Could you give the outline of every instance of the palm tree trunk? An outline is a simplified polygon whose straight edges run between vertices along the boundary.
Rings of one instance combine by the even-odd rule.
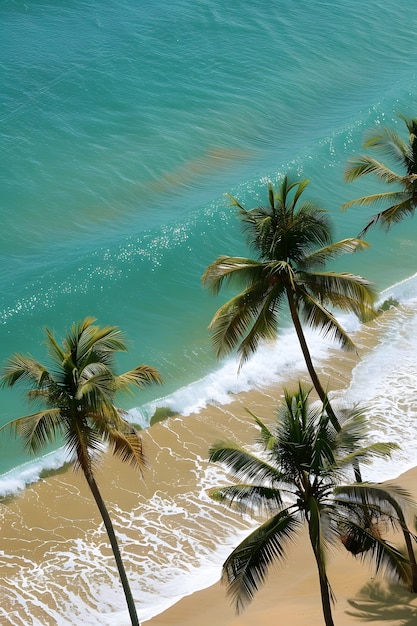
[[[331,603],[330,586],[328,580],[324,563],[322,557],[313,540],[311,527],[309,526],[310,539],[317,565],[319,576],[320,588],[322,605],[324,620],[326,626],[334,626],[331,607]]]
[[[394,509],[398,517],[406,546],[408,556],[410,563],[411,574],[410,591],[417,594],[417,564],[414,552],[411,538],[411,534],[407,526],[406,522],[401,506],[396,502],[395,498],[388,498],[388,500]]]
[[[115,559],[126,599],[130,616],[132,626],[140,626],[133,597],[122,560],[117,539],[114,530],[113,525],[106,506],[100,492],[97,484],[91,471],[84,471],[85,476],[94,498],[101,514],[109,539]]]
[[[287,296],[292,320],[300,345],[308,371],[314,387],[319,397],[326,409],[326,411],[336,432],[340,432],[341,428],[338,418],[332,407],[327,395],[322,386],[313,364],[311,356],[295,304],[291,292],[287,288]],[[356,482],[362,482],[362,478],[359,466],[355,463],[354,468],[354,473]]]
[[[314,367],[302,327],[291,292],[286,291],[291,315],[295,330],[301,347],[308,371],[314,387],[320,399],[325,406],[328,414],[333,426],[338,433],[342,428],[322,386]],[[393,501],[390,501],[395,509],[399,519],[403,534],[410,563],[411,573],[410,591],[417,593],[417,565],[409,530],[406,524],[404,516],[400,507]],[[354,464],[354,473],[356,482],[361,484],[362,480],[359,464]],[[365,524],[369,524],[370,518],[365,508]]]
[[[403,534],[410,563],[411,574],[410,591],[413,593],[417,593],[417,564],[410,535],[410,532],[401,513],[400,521]]]
[[[291,292],[287,289],[287,296],[292,320],[300,345],[308,371],[314,387],[327,412],[333,426],[338,433],[341,429],[341,427],[337,417],[330,403],[327,395],[322,386],[314,367],[309,349],[305,337],[295,304]]]

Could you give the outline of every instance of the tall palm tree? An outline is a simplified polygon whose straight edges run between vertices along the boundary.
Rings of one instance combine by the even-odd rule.
[[[51,362],[50,369],[30,356],[15,354],[8,359],[1,380],[3,386],[12,387],[17,383],[26,387],[29,401],[37,404],[40,410],[26,416],[15,419],[5,425],[21,436],[26,449],[35,454],[46,445],[59,439],[63,441],[75,462],[75,467],[82,471],[101,514],[111,545],[126,598],[132,625],[139,626],[135,605],[122,560],[115,532],[107,509],[95,479],[95,468],[106,443],[115,455],[137,467],[142,472],[146,463],[139,433],[123,416],[123,412],[114,405],[116,392],[128,390],[133,386],[141,388],[162,381],[158,371],[148,365],[141,365],[123,374],[117,375],[115,371],[115,354],[127,350],[125,342],[119,328],[111,326],[101,327],[94,325],[95,319],[90,317],[73,325],[60,346],[51,331],[46,328],[48,356]]]
[[[345,171],[345,180],[351,182],[363,176],[372,175],[397,189],[391,191],[364,196],[348,202],[343,205],[342,210],[356,204],[363,206],[386,206],[388,207],[376,213],[368,222],[359,235],[361,238],[372,226],[379,223],[388,230],[391,226],[399,222],[407,216],[413,215],[417,206],[417,118],[407,118],[400,115],[400,119],[405,123],[408,131],[408,142],[404,140],[394,129],[382,126],[373,129],[367,133],[364,143],[364,148],[371,148],[389,158],[393,164],[399,167],[400,172],[398,173],[369,155],[362,155],[349,159]]]
[[[282,305],[287,302],[292,320],[312,382],[322,402],[326,402],[335,427],[337,419],[315,370],[301,322],[338,341],[344,349],[354,350],[354,344],[328,307],[333,307],[352,312],[364,320],[374,317],[375,292],[368,281],[362,277],[348,273],[325,271],[326,263],[339,255],[365,249],[369,244],[359,239],[351,238],[331,243],[331,226],[327,213],[311,202],[300,200],[309,180],[292,182],[285,176],[276,195],[270,183],[268,190],[269,205],[247,210],[232,196],[233,203],[238,207],[240,218],[250,246],[257,255],[256,259],[227,256],[221,256],[207,268],[202,278],[203,285],[208,286],[216,295],[225,282],[243,287],[243,291],[223,304],[215,314],[209,327],[213,333],[213,343],[218,359],[236,348],[240,358],[240,365],[255,352],[261,340],[268,340],[276,337]]]
[[[366,483],[342,485],[346,469],[355,459],[365,463],[376,457],[390,455],[392,444],[377,444],[361,447],[365,424],[363,415],[353,411],[337,432],[331,424],[325,407],[309,404],[309,392],[300,387],[296,393],[286,393],[273,428],[269,429],[261,420],[255,418],[261,430],[257,443],[262,445],[264,455],[258,457],[233,442],[228,441],[216,443],[210,450],[210,461],[223,464],[238,483],[214,488],[209,493],[211,498],[241,512],[252,514],[258,512],[269,517],[233,550],[223,565],[222,581],[226,583],[237,612],[241,612],[264,582],[269,568],[274,561],[281,561],[285,558],[287,546],[293,542],[303,526],[307,525],[310,541],[318,571],[325,626],[333,626],[332,609],[333,596],[326,570],[326,548],[346,536],[354,537],[363,547],[362,557],[373,560],[377,570],[386,569],[400,580],[406,576],[407,561],[396,548],[381,538],[375,521],[383,516],[395,526],[400,525],[391,502],[398,506],[410,498],[400,487]],[[372,511],[374,523],[365,529],[362,524],[364,510]]]

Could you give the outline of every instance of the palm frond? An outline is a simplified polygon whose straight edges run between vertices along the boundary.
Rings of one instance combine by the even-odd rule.
[[[341,206],[341,210],[344,210],[354,205],[363,206],[368,206],[375,205],[373,206],[387,205],[392,206],[406,202],[409,198],[409,193],[404,191],[397,191],[395,192],[387,192],[368,195],[354,199],[345,203]]]
[[[301,265],[302,269],[308,269],[323,266],[328,262],[343,254],[349,254],[365,250],[369,248],[369,244],[362,239],[356,238],[349,238],[331,244],[325,247],[315,251],[305,257]]]
[[[241,342],[238,348],[238,353],[240,356],[240,366],[254,354],[261,340],[270,341],[276,337],[278,321],[277,312],[284,294],[284,290],[278,286],[270,292],[254,315],[252,325]]]
[[[338,460],[340,465],[353,465],[354,462],[364,465],[371,464],[375,458],[380,458],[385,459],[390,458],[392,452],[398,449],[398,445],[394,443],[384,442],[377,442],[363,447],[358,450],[355,450],[345,455],[342,460]]]
[[[302,272],[297,278],[301,285],[300,293],[303,293],[303,286],[311,293],[311,298],[322,305],[330,304],[332,306],[346,312],[352,312],[362,321],[369,321],[375,318],[376,314],[374,307],[377,298],[377,294],[372,284],[366,279],[361,276],[348,273],[322,272]]]
[[[220,441],[211,446],[209,450],[209,461],[222,463],[237,479],[242,479],[246,480],[255,479],[260,483],[264,481],[270,481],[271,484],[276,484],[283,480],[283,474],[275,467],[267,463],[265,460],[261,459],[250,453],[233,441]]]
[[[417,201],[417,197],[409,197],[408,193],[402,195],[406,197],[403,201],[393,205],[382,211],[374,215],[370,221],[366,225],[359,235],[359,237],[365,236],[370,227],[378,223],[379,222],[388,230],[395,224],[403,220],[405,216],[413,215],[416,207]]]
[[[371,174],[388,184],[401,184],[404,177],[398,174],[370,156],[366,155],[359,156],[349,160],[345,169],[344,177],[347,182],[352,182],[358,178]]]
[[[209,326],[209,330],[212,331],[212,341],[213,347],[218,358],[228,354],[233,351],[245,335],[253,321],[253,312],[250,308],[245,306],[247,291],[233,298],[220,307],[213,318]]]
[[[1,385],[4,387],[12,387],[17,383],[33,386],[43,386],[44,382],[51,376],[47,369],[39,362],[29,355],[15,354],[8,359],[2,373],[1,380]]]
[[[247,348],[254,350],[261,338],[267,339],[271,338],[273,330],[276,326],[275,312],[274,307],[278,306],[281,296],[279,286],[275,288],[276,297],[273,293],[265,294],[265,286],[261,283],[251,286],[221,306],[212,319],[209,328],[212,332],[212,340],[214,348],[218,357],[228,354],[239,345],[250,331],[252,325],[256,323],[255,334],[249,336],[241,350],[243,356],[247,352]]]
[[[253,418],[259,427],[261,431],[259,438],[256,438],[258,442],[263,444],[265,450],[269,450],[273,449],[276,442],[276,437],[266,425],[252,412],[246,408],[246,410]]]
[[[375,567],[375,571],[398,582],[403,581],[407,581],[409,577],[408,567],[409,561],[398,549],[389,542],[385,540],[372,528],[366,527],[351,520],[346,519],[341,526],[341,530],[351,543],[355,543],[358,547],[356,555],[360,560],[368,562]]]
[[[282,501],[281,490],[269,486],[253,484],[239,484],[217,487],[210,489],[208,494],[211,499],[227,506],[243,514],[254,513],[271,515],[281,509],[282,505]]]
[[[142,364],[135,368],[116,377],[115,378],[116,390],[127,390],[133,386],[135,386],[141,389],[153,384],[162,384],[163,380],[162,377],[156,368]]]
[[[309,184],[311,182],[307,179],[304,180],[295,182],[290,186],[289,190],[293,188],[294,187],[296,187],[296,191],[294,195],[293,202],[294,209],[296,205],[301,196]]]
[[[13,431],[22,438],[24,448],[30,452],[36,454],[49,443],[54,443],[59,435],[62,434],[62,430],[61,415],[59,409],[47,409],[49,410],[39,412],[13,420],[0,428],[0,430],[7,429]]]
[[[332,341],[337,341],[343,350],[351,351],[355,350],[355,345],[341,325],[337,320],[332,313],[331,313],[308,293],[299,291],[303,297],[299,301],[299,310],[302,318],[308,326],[319,331],[324,337],[328,337]]]
[[[121,462],[128,463],[138,469],[142,475],[148,465],[143,446],[143,442],[138,431],[130,424],[126,422],[123,429],[116,429],[108,430],[108,439],[113,454],[123,461]]]
[[[46,342],[48,354],[53,361],[60,367],[64,360],[66,355],[64,350],[57,342],[53,333],[50,329],[46,328],[45,327],[45,331],[47,338]]]
[[[90,426],[87,420],[67,420],[64,435],[64,440],[68,451],[74,463],[74,469],[81,469],[84,474],[88,476],[90,472],[94,472],[95,466],[98,461],[102,456],[104,451],[104,441],[100,431]]]
[[[415,502],[410,493],[401,487],[392,483],[383,483],[385,484],[367,482],[350,485],[338,485],[334,490],[335,499],[341,506],[354,507],[358,505],[361,507],[368,507],[375,510],[378,515],[383,515],[395,522],[398,522],[398,509],[405,510],[410,509],[415,507]]]
[[[385,126],[381,126],[370,130],[366,133],[363,145],[365,149],[372,148],[386,155],[401,166],[404,167],[409,156],[409,146],[393,128]]]
[[[265,581],[270,565],[276,560],[283,561],[285,558],[287,545],[294,540],[295,536],[301,525],[298,519],[284,510],[264,523],[235,548],[223,565],[222,581],[228,584],[228,594],[231,598],[237,613],[241,612],[252,599],[255,593]]]
[[[202,284],[210,289],[216,296],[224,283],[241,285],[252,284],[258,281],[263,271],[263,266],[262,262],[242,257],[219,256],[205,271],[202,277]]]

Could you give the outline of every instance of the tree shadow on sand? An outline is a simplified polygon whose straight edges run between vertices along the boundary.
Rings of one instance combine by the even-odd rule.
[[[416,626],[417,622],[417,595],[409,592],[403,587],[392,584],[390,585],[373,582],[365,585],[357,595],[348,601],[353,610],[346,610],[347,614],[361,621],[366,622],[380,621],[393,622],[406,626]]]

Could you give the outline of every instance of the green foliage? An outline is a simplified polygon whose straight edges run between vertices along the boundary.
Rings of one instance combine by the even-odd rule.
[[[285,392],[285,397],[277,412],[276,422],[271,428],[254,416],[261,433],[256,441],[263,446],[263,456],[258,456],[231,441],[218,442],[210,448],[210,461],[222,464],[235,480],[233,484],[212,489],[209,494],[214,500],[242,512],[267,515],[268,519],[235,548],[223,565],[223,579],[226,583],[237,612],[242,611],[265,580],[269,568],[274,561],[281,561],[286,557],[287,549],[305,523],[308,527],[310,540],[316,560],[321,583],[322,601],[326,624],[332,624],[331,609],[332,594],[326,572],[326,556],[328,544],[340,544],[342,537],[349,536],[360,548],[362,558],[372,559],[377,570],[385,570],[398,579],[405,579],[407,559],[392,545],[383,539],[375,530],[376,526],[364,524],[364,520],[389,520],[395,528],[401,526],[398,514],[403,503],[409,503],[410,499],[407,493],[397,487],[368,483],[342,484],[357,459],[368,462],[373,458],[388,457],[395,446],[388,444],[374,444],[362,447],[366,424],[362,413],[357,410],[350,412],[337,430],[330,421],[325,406],[309,403],[309,391],[300,386],[296,393]]]
[[[72,326],[60,346],[50,330],[46,329],[46,346],[52,366],[48,368],[31,357],[18,354],[11,356],[6,363],[1,380],[3,386],[13,387],[18,384],[24,387],[30,403],[36,404],[41,408],[36,413],[18,418],[2,427],[10,429],[22,438],[24,446],[33,453],[40,451],[44,446],[55,441],[58,437],[62,438],[77,468],[82,470],[102,516],[115,558],[130,614],[132,626],[139,626],[135,605],[120,554],[112,523],[94,477],[94,468],[107,443],[114,455],[142,470],[146,463],[139,432],[123,416],[123,412],[114,405],[116,394],[135,386],[139,388],[162,381],[159,373],[153,367],[142,365],[119,376],[115,370],[115,353],[127,351],[121,331],[116,327],[101,327],[94,325],[94,318],[89,317]]]
[[[255,352],[263,339],[267,341],[276,337],[281,311],[285,301],[289,304],[292,316],[299,316],[307,326],[318,329],[324,335],[339,342],[346,349],[354,349],[352,341],[333,315],[331,309],[349,310],[362,319],[371,319],[375,314],[374,308],[375,294],[368,280],[349,273],[337,273],[325,271],[326,264],[341,254],[351,253],[365,249],[368,245],[361,240],[352,238],[332,243],[330,220],[327,213],[310,201],[303,201],[302,195],[308,184],[308,180],[291,182],[288,177],[284,177],[277,193],[270,184],[268,190],[269,205],[247,210],[233,197],[233,204],[238,207],[238,213],[249,244],[256,254],[256,259],[220,255],[206,270],[202,278],[203,285],[209,287],[214,294],[218,294],[225,283],[243,290],[219,308],[210,324],[215,352],[219,358],[237,348],[241,364]],[[302,331],[297,328],[297,335]]]
[[[399,116],[406,126],[408,133],[408,141],[404,141],[402,137],[392,128],[380,126],[367,132],[364,143],[364,147],[382,153],[396,167],[400,169],[399,173],[369,155],[362,155],[349,159],[345,171],[345,180],[351,182],[361,177],[371,175],[388,185],[392,185],[397,188],[384,193],[379,193],[360,197],[346,203],[341,208],[345,209],[356,204],[360,206],[385,206],[386,208],[376,213],[368,222],[358,236],[363,237],[370,228],[379,223],[388,230],[395,224],[401,221],[406,217],[414,214],[417,204],[417,119]]]

